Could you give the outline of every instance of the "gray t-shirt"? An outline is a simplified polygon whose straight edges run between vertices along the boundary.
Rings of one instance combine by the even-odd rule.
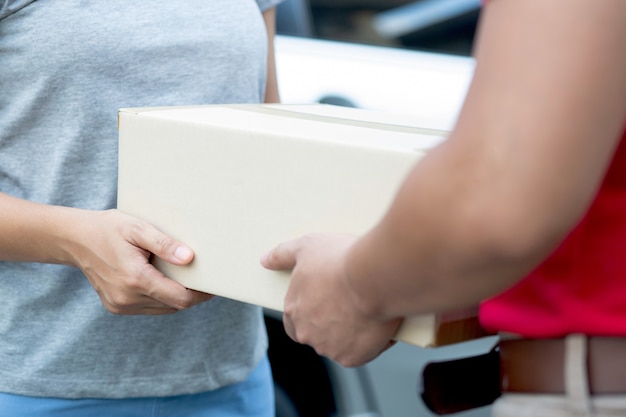
[[[0,3],[0,191],[32,201],[98,210],[116,207],[117,161],[117,111],[120,107],[260,102],[265,94],[267,41],[261,11],[276,4],[281,0],[192,0],[183,2],[155,0],[57,1],[7,0]],[[110,398],[175,395],[212,389],[244,379],[266,352],[267,341],[260,308],[220,298],[175,314],[163,316],[116,316],[106,311],[92,288],[79,269],[56,265],[0,262],[0,391],[24,395],[74,398],[89,397]]]

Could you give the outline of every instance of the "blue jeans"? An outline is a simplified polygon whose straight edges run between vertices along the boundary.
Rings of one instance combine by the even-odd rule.
[[[269,362],[266,357],[245,381],[211,391],[197,394],[162,397],[115,399],[66,399],[31,397],[0,393],[0,417],[146,417],[274,417],[274,393]]]

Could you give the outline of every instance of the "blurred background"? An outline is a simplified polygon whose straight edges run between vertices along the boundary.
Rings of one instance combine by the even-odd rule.
[[[287,0],[279,9],[284,19],[279,22],[279,30],[283,34],[402,48],[467,56],[471,55],[473,40],[480,11],[480,0],[291,0]]]

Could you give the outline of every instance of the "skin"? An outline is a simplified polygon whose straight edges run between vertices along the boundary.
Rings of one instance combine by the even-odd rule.
[[[97,211],[35,203],[8,195],[0,192],[0,261],[15,261],[62,264],[80,268],[98,294],[104,307],[112,313],[132,315],[142,314],[149,315],[167,314],[187,309],[211,299],[212,295],[188,289],[166,277],[149,263],[150,256],[157,256],[172,264],[185,265],[193,260],[194,254],[191,248],[163,233],[147,222],[116,210]],[[269,9],[263,16],[267,26],[268,40],[268,72],[266,98],[269,103],[279,101],[273,47],[275,16],[275,9]]]
[[[274,43],[276,23],[276,8],[271,8],[263,13],[263,17],[267,31],[268,43],[267,74],[265,98],[265,103],[276,103],[280,102],[279,92],[277,78]]]
[[[284,306],[284,328],[295,341],[313,346],[317,352],[347,366],[357,366],[372,360],[387,348],[404,316],[442,312],[473,306],[515,284],[550,254],[587,211],[597,191],[624,130],[626,110],[626,56],[622,53],[626,40],[626,2],[619,0],[592,2],[585,0],[492,0],[483,11],[476,42],[476,71],[457,123],[448,140],[420,161],[407,176],[390,208],[377,225],[361,236],[312,234],[280,244],[261,258],[262,265],[268,269],[293,271]]]

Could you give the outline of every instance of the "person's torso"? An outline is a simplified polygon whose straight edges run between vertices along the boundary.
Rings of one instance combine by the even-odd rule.
[[[0,191],[33,201],[101,210],[115,207],[117,179],[117,111],[120,107],[260,102],[263,98],[266,78],[267,38],[262,17],[256,0],[197,0],[178,2],[155,0],[127,1],[42,0],[10,1],[0,2]],[[55,265],[0,262],[0,391],[23,394],[71,397],[107,397],[169,395],[211,389],[243,379],[265,352],[266,342],[260,309],[220,298],[175,315],[160,317],[137,317],[115,316],[105,311],[92,287],[78,269]],[[277,1],[263,0],[267,6]]]

